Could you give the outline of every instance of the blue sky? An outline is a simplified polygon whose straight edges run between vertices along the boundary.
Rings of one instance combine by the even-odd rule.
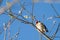
[[[40,3],[35,3],[34,6],[34,10],[33,14],[35,15],[37,20],[39,20],[44,23],[47,27],[49,31],[49,32],[45,33],[50,36],[54,33],[57,28],[59,21],[60,23],[60,18],[54,18],[50,20],[48,20],[46,19],[52,16],[57,16],[57,15],[54,10],[51,6],[51,3],[46,3],[38,2]],[[19,22],[21,21],[15,20],[10,26],[10,37],[13,37],[18,31],[19,28],[20,30],[20,34],[18,36],[17,40],[40,40],[40,34],[33,26],[26,24]],[[7,15],[3,14],[4,15],[0,15],[0,27],[1,29],[0,30],[3,31],[1,35],[0,36],[0,40],[4,40],[4,32],[2,28],[3,28],[3,23],[8,23],[6,22],[10,20],[8,19],[12,19]],[[13,12],[14,13],[18,13],[18,12],[21,8],[21,6],[17,3],[15,4],[11,7],[11,8]],[[26,3],[27,4],[29,4],[28,6],[25,6],[26,8],[29,12],[32,12],[32,4],[30,4],[28,3],[31,3],[31,0],[27,0]],[[60,3],[52,3],[59,14],[60,16]],[[56,21],[56,23],[54,27],[51,32],[52,33],[49,33],[51,29],[53,25],[53,21]],[[29,13],[27,13],[24,9],[23,13],[23,17],[25,15],[29,15],[30,17]],[[3,0],[3,2],[1,6],[5,6],[6,4],[6,0]],[[60,30],[57,34],[57,36],[60,36]],[[26,19],[29,21],[31,21],[31,18]],[[23,1],[25,0],[21,0],[21,3],[25,2]],[[55,38],[55,40],[59,40],[59,38]],[[45,15],[44,19],[43,20],[43,15]],[[41,39],[46,40],[44,37]],[[8,40],[8,36],[5,38]],[[13,0],[8,0],[11,2]],[[5,11],[4,13],[6,13]],[[8,31],[7,32],[8,34]]]

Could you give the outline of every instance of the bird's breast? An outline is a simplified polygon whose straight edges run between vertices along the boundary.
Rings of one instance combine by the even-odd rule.
[[[42,27],[41,23],[37,23],[36,26],[36,27],[42,31]]]

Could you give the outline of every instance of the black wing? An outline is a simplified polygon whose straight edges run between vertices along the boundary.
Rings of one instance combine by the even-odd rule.
[[[48,30],[46,26],[42,23],[45,28],[46,32],[48,32]]]

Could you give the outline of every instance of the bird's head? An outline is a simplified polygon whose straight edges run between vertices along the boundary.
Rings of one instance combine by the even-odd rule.
[[[36,21],[36,25],[38,22],[39,21]]]

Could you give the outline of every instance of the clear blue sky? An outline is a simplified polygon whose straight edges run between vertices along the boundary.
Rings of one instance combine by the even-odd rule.
[[[34,8],[34,13],[32,13],[36,16],[37,20],[39,20],[44,23],[47,27],[49,31],[50,31],[53,24],[53,21],[56,21],[57,22],[50,34],[48,33],[50,32],[46,33],[46,34],[50,36],[51,36],[53,32],[55,32],[56,29],[58,24],[60,21],[60,19],[59,18],[55,18],[51,20],[48,20],[46,19],[52,16],[57,16],[55,12],[51,6],[50,3],[44,3],[38,2],[40,3],[35,3]],[[15,35],[18,30],[19,27],[20,29],[20,33],[17,40],[40,40],[40,33],[33,27],[27,24],[24,24],[19,21],[16,20],[11,24],[10,29],[11,34],[10,35],[11,37]],[[11,18],[7,15],[3,15],[5,14],[1,15],[0,16],[0,29],[3,30],[2,27],[3,29],[3,23],[7,23],[7,21]],[[17,2],[16,4],[14,4],[11,8],[14,13],[18,13],[18,12],[20,9],[21,8]],[[60,14],[60,3],[53,3],[54,6],[59,14]],[[31,4],[27,6],[25,6],[28,11],[32,12],[31,9],[32,11],[31,6],[32,8],[32,4]],[[0,40],[4,40],[4,31],[0,36]],[[3,2],[1,6],[5,6],[6,4],[6,0],[3,0]],[[23,10],[23,15],[28,15],[26,14],[30,15],[24,11]],[[27,4],[31,3],[31,1],[29,0],[27,0],[26,3]],[[57,34],[57,36],[60,36],[60,30]],[[43,15],[45,15],[44,20],[43,22]],[[55,40],[59,40],[59,38],[55,38]],[[21,0],[22,4],[24,0]],[[47,40],[44,38],[43,36],[43,40]],[[28,19],[29,21],[31,20],[29,19]],[[11,1],[13,0],[9,0]],[[8,40],[8,37],[7,38]]]

